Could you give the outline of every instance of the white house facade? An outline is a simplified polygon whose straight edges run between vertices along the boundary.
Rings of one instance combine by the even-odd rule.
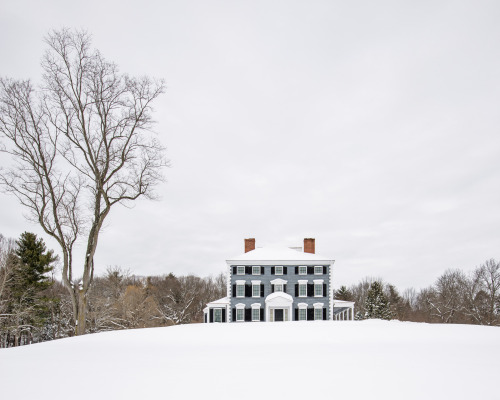
[[[337,301],[333,300],[333,291],[331,283],[333,260],[315,254],[315,239],[307,238],[303,248],[281,248],[273,247],[255,248],[255,239],[245,239],[245,253],[226,261],[228,269],[228,296],[207,304],[204,310],[204,321],[208,323],[215,322],[263,322],[330,320],[347,320],[353,319],[354,302]]]

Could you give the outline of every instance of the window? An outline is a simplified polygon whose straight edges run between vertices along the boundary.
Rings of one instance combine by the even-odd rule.
[[[323,273],[323,266],[315,266],[314,269],[314,274],[317,275],[322,275]]]
[[[283,266],[276,266],[275,269],[275,275],[283,275]]]
[[[319,284],[315,283],[314,286],[314,296],[317,297],[323,297],[323,284]]]
[[[261,273],[261,267],[259,266],[253,266],[252,269],[252,275],[260,275]]]
[[[237,308],[236,311],[236,321],[239,322],[244,321],[244,308]]]
[[[299,283],[299,297],[307,297],[307,284],[303,283]]]
[[[214,311],[214,322],[222,322],[222,309],[220,308],[215,308]]]
[[[299,275],[307,275],[307,266],[299,266]]]
[[[256,307],[252,308],[252,321],[260,321],[260,308],[254,308]]]
[[[245,275],[245,266],[237,266],[237,275]]]
[[[314,320],[323,320],[323,309],[321,308],[314,308]]]
[[[275,284],[274,287],[274,292],[283,292],[283,285],[281,284]]]
[[[260,284],[252,284],[252,297],[260,297]]]
[[[306,321],[307,319],[307,309],[305,308],[300,308],[299,311],[299,321]]]
[[[245,295],[245,288],[244,284],[237,284],[236,287],[236,297],[244,297]]]

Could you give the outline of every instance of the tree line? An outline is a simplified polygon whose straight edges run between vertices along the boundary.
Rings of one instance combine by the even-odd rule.
[[[393,284],[383,282],[380,278],[365,278],[360,282],[349,287],[341,286],[335,293],[335,298],[341,300],[354,301],[356,319],[377,318],[430,323],[452,323],[500,326],[500,262],[490,259],[468,273],[458,269],[450,269],[446,271],[430,286],[418,291],[413,288],[407,289],[401,293]]]
[[[51,250],[47,250],[43,240],[30,233],[23,233],[17,241],[0,236],[0,347],[11,347],[73,336],[75,332],[72,298],[62,283],[54,277],[54,267],[58,260]],[[202,278],[194,275],[180,276],[169,274],[158,276],[141,277],[133,275],[119,267],[110,267],[103,276],[96,276],[87,300],[86,333],[94,333],[115,330],[166,326],[191,323],[203,322],[203,309],[207,303],[225,296],[226,292],[226,278],[224,274]]]

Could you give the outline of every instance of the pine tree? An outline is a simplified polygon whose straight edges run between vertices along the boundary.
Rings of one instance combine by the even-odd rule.
[[[353,301],[353,296],[352,294],[346,286],[341,286],[335,293],[335,299],[338,300],[349,301]]]
[[[46,274],[53,270],[53,263],[58,259],[54,255],[52,250],[47,250],[44,241],[32,233],[24,232],[16,243],[17,247],[11,256],[13,265],[8,283],[8,288],[10,293],[9,306],[9,311],[12,316],[11,328],[15,337],[15,345],[21,344],[21,331],[26,343],[32,342],[33,338],[32,328],[41,328],[44,324],[47,317],[50,299],[42,293],[53,283]]]
[[[380,282],[376,281],[371,284],[371,285],[368,291],[366,300],[365,305],[365,319],[383,319],[388,320],[392,319],[392,313],[390,308],[390,304],[386,296],[384,295],[382,285]]]

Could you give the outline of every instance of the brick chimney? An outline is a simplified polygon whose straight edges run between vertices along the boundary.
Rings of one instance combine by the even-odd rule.
[[[244,239],[245,245],[245,253],[246,253],[255,249],[255,238],[247,238],[249,239]]]
[[[315,254],[315,239],[313,238],[305,238],[304,241],[304,253],[310,253]]]

